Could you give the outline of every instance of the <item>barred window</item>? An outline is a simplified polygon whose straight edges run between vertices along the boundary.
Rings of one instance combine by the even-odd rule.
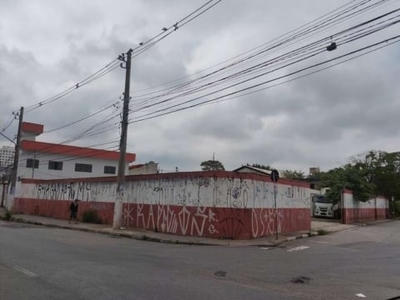
[[[63,168],[63,162],[61,161],[49,161],[48,168],[50,170],[62,170]]]
[[[84,172],[91,173],[92,171],[92,165],[90,164],[86,164],[76,163],[75,166],[75,171],[78,172]]]
[[[33,159],[27,159],[26,167],[29,168],[33,168],[38,169],[39,167],[39,160]]]
[[[116,167],[112,166],[104,166],[104,174],[116,174]]]

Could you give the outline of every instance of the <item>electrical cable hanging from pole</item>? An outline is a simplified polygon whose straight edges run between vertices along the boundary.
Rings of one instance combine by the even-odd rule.
[[[330,39],[329,36],[316,42],[287,53],[283,56],[274,58],[251,67],[241,71],[219,79],[210,83],[208,82],[201,86],[193,87],[190,89],[184,89],[175,96],[173,94],[165,93],[161,95],[162,96],[166,96],[171,95],[168,98],[136,108],[132,107],[132,112],[134,113],[151,108],[151,107],[184,97],[200,92],[213,86],[217,87],[220,83],[227,84],[227,82],[232,80],[236,81],[243,76],[254,76],[249,79],[255,79],[261,77],[257,74],[266,75],[283,68],[312,57],[316,54],[325,52],[326,46],[323,44]],[[357,29],[379,19],[399,11],[396,9],[355,26],[353,26],[346,30],[341,30],[333,36],[337,37],[341,34],[345,35],[340,39],[337,40],[341,42],[337,45],[343,45],[364,37],[394,25],[400,22],[399,20],[393,20],[396,18],[400,18],[400,15],[396,16],[384,21],[381,21],[374,25],[370,25],[362,29]],[[194,98],[194,100],[225,90],[228,88],[232,88],[241,83],[249,81],[248,79],[231,84],[230,86],[206,93]],[[264,71],[264,67],[270,67],[276,63],[282,64],[282,58],[289,59],[289,61],[296,59],[295,61],[282,65],[268,72]],[[172,105],[168,107],[170,108],[188,103],[185,101],[180,104]],[[310,52],[312,45],[317,45],[314,53]],[[159,112],[165,109],[161,108],[153,112],[147,114],[150,114]],[[355,34],[344,34],[351,30]],[[151,99],[156,99],[160,96],[153,96]],[[309,53],[305,52],[306,49]]]
[[[144,42],[140,42],[138,46],[130,50],[132,54],[131,58],[135,57],[146,51],[174,32],[179,28],[184,26],[192,21],[222,1],[223,0],[218,0],[214,3],[215,0],[210,0],[202,5],[174,24],[167,28],[163,28],[161,33],[158,34],[148,40]],[[27,106],[25,112],[28,113],[32,111],[59,100],[80,88],[102,77],[111,72],[119,67],[119,58],[115,58],[115,59],[91,75],[79,82],[59,93],[51,97],[37,103],[33,105]],[[186,19],[191,18],[188,20]]]

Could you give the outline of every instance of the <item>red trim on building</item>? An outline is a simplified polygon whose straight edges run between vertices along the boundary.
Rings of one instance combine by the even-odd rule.
[[[21,143],[21,148],[23,151],[40,152],[52,154],[59,154],[68,156],[87,157],[100,159],[111,160],[119,161],[119,152],[113,151],[109,151],[105,150],[74,146],[57,144],[42,142],[23,140]],[[136,154],[132,153],[126,153],[126,162],[131,162],[135,161]]]
[[[44,129],[44,125],[40,124],[26,122],[22,122],[21,128],[22,132],[31,133],[38,135],[42,134]]]

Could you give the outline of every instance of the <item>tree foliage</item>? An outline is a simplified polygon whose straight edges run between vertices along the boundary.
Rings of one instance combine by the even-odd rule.
[[[251,164],[253,165],[247,164],[249,166],[253,166],[251,167],[267,170],[272,170],[273,168],[269,165],[264,165],[256,163]]]
[[[285,170],[284,172],[283,170],[281,175],[283,178],[297,180],[303,180],[305,179],[305,175],[304,172],[300,171],[292,170]]]
[[[347,189],[352,190],[355,199],[359,200],[364,202],[370,199],[373,192],[373,187],[366,179],[364,171],[358,166],[350,164],[346,164],[345,166],[331,170],[327,172],[322,174],[321,182],[323,187],[328,187],[330,188],[327,193],[327,197],[332,201],[335,202],[339,201],[341,197],[341,193],[343,189]]]
[[[224,166],[223,165],[220,161],[216,160],[209,160],[201,162],[200,166],[201,166],[203,171],[212,171],[225,170]]]
[[[326,193],[333,201],[339,201],[342,189],[349,189],[353,191],[354,198],[360,201],[366,201],[376,196],[383,196],[390,200],[393,196],[396,199],[400,199],[400,188],[398,183],[400,182],[400,153],[389,153],[381,151],[371,151],[357,156],[350,159],[350,162],[343,166],[321,174],[321,183],[322,187],[328,187],[331,189]]]

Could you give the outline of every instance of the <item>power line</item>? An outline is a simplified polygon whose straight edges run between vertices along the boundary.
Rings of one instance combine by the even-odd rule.
[[[286,44],[294,41],[294,44],[300,42],[299,38],[308,34],[315,33],[316,29],[320,30],[329,25],[333,25],[334,21],[336,26],[341,23],[360,14],[365,13],[369,10],[376,9],[378,5],[382,5],[392,0],[382,0],[366,7],[362,11],[358,10],[350,14],[351,11],[360,7],[371,0],[365,0],[349,7],[348,6],[352,3],[357,1],[355,0],[342,6],[312,21],[305,24],[296,29],[291,31],[257,47],[223,62],[227,62],[265,46],[272,45],[268,47],[237,61],[218,70],[201,77],[194,80],[165,89],[152,92],[142,95],[144,94],[135,97],[133,94],[133,98],[140,98],[144,96],[149,95],[163,91],[168,91],[168,95],[174,89],[178,89],[210,76],[244,62],[263,53],[268,52]],[[205,69],[188,76],[172,81],[175,82],[202,72],[211,68]],[[343,16],[339,21],[335,20],[338,16]],[[221,63],[213,66],[213,67],[223,64]],[[341,10],[342,8],[346,8],[345,10]],[[138,104],[140,106],[143,101]],[[316,22],[320,20],[317,24]],[[310,25],[310,27],[306,26]]]
[[[217,0],[215,4],[209,5],[216,0],[210,0],[184,17],[180,20],[172,25],[161,33],[156,35],[132,50],[133,52],[132,58],[139,55],[163,39],[167,36],[175,31],[179,28],[184,26],[198,17],[213,7],[217,4],[223,0]],[[79,88],[92,82],[102,77],[111,72],[120,66],[120,64],[118,61],[118,57],[111,62],[93,74],[81,81],[67,89],[56,95],[38,103],[30,106],[26,107],[26,113],[30,112],[43,106],[54,102],[65,97]],[[69,126],[78,123],[76,122],[72,122],[68,124],[52,130],[47,132],[51,132],[62,129]],[[145,48],[141,47],[151,43],[149,47]],[[157,40],[155,40],[161,36],[163,37]]]
[[[207,74],[197,79],[176,87],[173,89],[165,93],[151,97],[141,102],[143,104],[137,104],[133,112],[137,112],[162,103],[182,97],[187,96],[195,92],[199,92],[203,90],[207,89],[224,81],[230,80],[246,74],[254,73],[258,68],[261,71],[262,64],[253,66],[245,71],[243,69],[238,72],[222,78],[212,82],[208,82],[199,87],[194,87],[186,89],[182,89],[182,87],[188,86],[196,81],[201,81],[208,77],[215,75],[222,70],[226,69],[237,63],[228,66],[222,68],[209,74]],[[281,60],[293,57],[296,53],[304,55],[304,51],[319,44],[323,43],[329,40],[329,36],[313,43],[297,49],[263,63],[265,67],[268,64],[272,66],[272,63]],[[244,61],[257,56],[276,47],[273,45],[268,48],[243,59],[238,62],[241,63]],[[161,101],[145,105],[145,103],[150,103],[150,101],[170,94],[171,97]],[[337,36],[361,26],[358,25],[339,32],[334,35]],[[376,20],[375,18],[365,23],[360,23],[364,25]],[[372,31],[363,35],[365,36],[374,32]],[[387,14],[379,16],[379,18],[385,17]],[[175,93],[180,94],[177,96],[172,96]],[[390,12],[393,13],[397,10]]]
[[[179,29],[183,27],[197,18],[209,10],[222,1],[223,0],[217,0],[213,5],[208,5],[216,0],[212,0],[207,2],[188,15],[172,25],[167,28],[166,27],[162,29],[163,32],[150,39],[145,42],[141,42],[139,46],[133,49],[132,55],[132,59],[138,56],[144,52],[148,50],[167,37]],[[189,19],[186,22],[182,22],[187,19]]]
[[[399,42],[400,35],[398,35],[393,37],[370,45],[356,50],[329,60],[312,65],[290,73],[276,78],[259,83],[249,87],[244,88],[238,91],[232,92],[221,96],[188,106],[169,111],[161,112],[157,115],[139,118],[130,122],[135,123],[147,120],[166,115],[176,112],[192,108],[206,103],[210,103],[230,96],[235,95],[241,92],[250,90],[251,89],[257,87],[279,80],[302,72],[334,61],[357,53],[382,44],[387,44],[379,48],[383,48],[396,43]],[[190,100],[184,103],[189,103],[195,100]],[[334,66],[330,66],[325,68],[326,69]],[[349,61],[349,59],[345,61]]]
[[[180,97],[187,96],[196,92],[202,91],[211,87],[212,86],[227,80],[246,74],[250,75],[251,73],[256,74],[249,79],[244,79],[238,83],[234,83],[228,86],[199,96],[190,101],[194,101],[204,97],[209,96],[244,83],[261,77],[294,64],[310,58],[320,53],[325,52],[325,46],[318,48],[308,53],[303,51],[307,49],[314,49],[309,47],[320,44],[325,41],[326,41],[330,38],[327,37],[306,46],[299,48],[280,57],[258,64],[246,69],[203,85],[202,86],[193,88],[187,92],[183,91],[180,95],[174,97],[170,97],[160,101],[146,105],[133,111],[136,112],[174,100]],[[380,26],[372,30],[370,25],[367,29],[369,30],[358,30],[354,36],[351,39],[343,40],[338,39],[340,45],[348,43],[394,25],[400,21],[395,21],[381,26],[382,22],[378,23]],[[295,53],[302,54],[302,57],[298,58],[294,61],[280,66],[268,71],[258,74],[253,71],[259,70],[261,71],[265,66],[272,65],[272,62],[277,62],[283,58],[292,56],[295,58]],[[360,25],[356,25],[347,30],[344,30],[334,35],[337,37],[341,34],[345,33],[350,30],[360,28]],[[371,19],[375,21],[399,10],[394,10],[389,13],[384,14],[378,17]],[[164,109],[160,109],[144,115],[145,116],[162,111]],[[170,107],[175,107],[187,103],[183,102],[184,103],[177,104]],[[363,25],[371,23],[371,20],[362,23]],[[388,20],[394,19],[392,18]]]
[[[114,103],[98,110],[90,114],[88,114],[74,121],[58,127],[48,130],[47,130],[42,134],[45,134],[60,130],[76,124],[86,120],[99,114],[109,109],[110,108],[119,108],[118,102],[114,102]]]
[[[98,79],[107,74],[119,66],[119,63],[116,57],[115,59],[102,68],[86,78],[72,86],[66,89],[60,93],[53,96],[45,100],[41,101],[36,104],[26,107],[26,112],[28,113],[39,108],[43,106],[54,102],[65,97],[66,96],[75,91],[81,87],[92,82],[93,81]]]

